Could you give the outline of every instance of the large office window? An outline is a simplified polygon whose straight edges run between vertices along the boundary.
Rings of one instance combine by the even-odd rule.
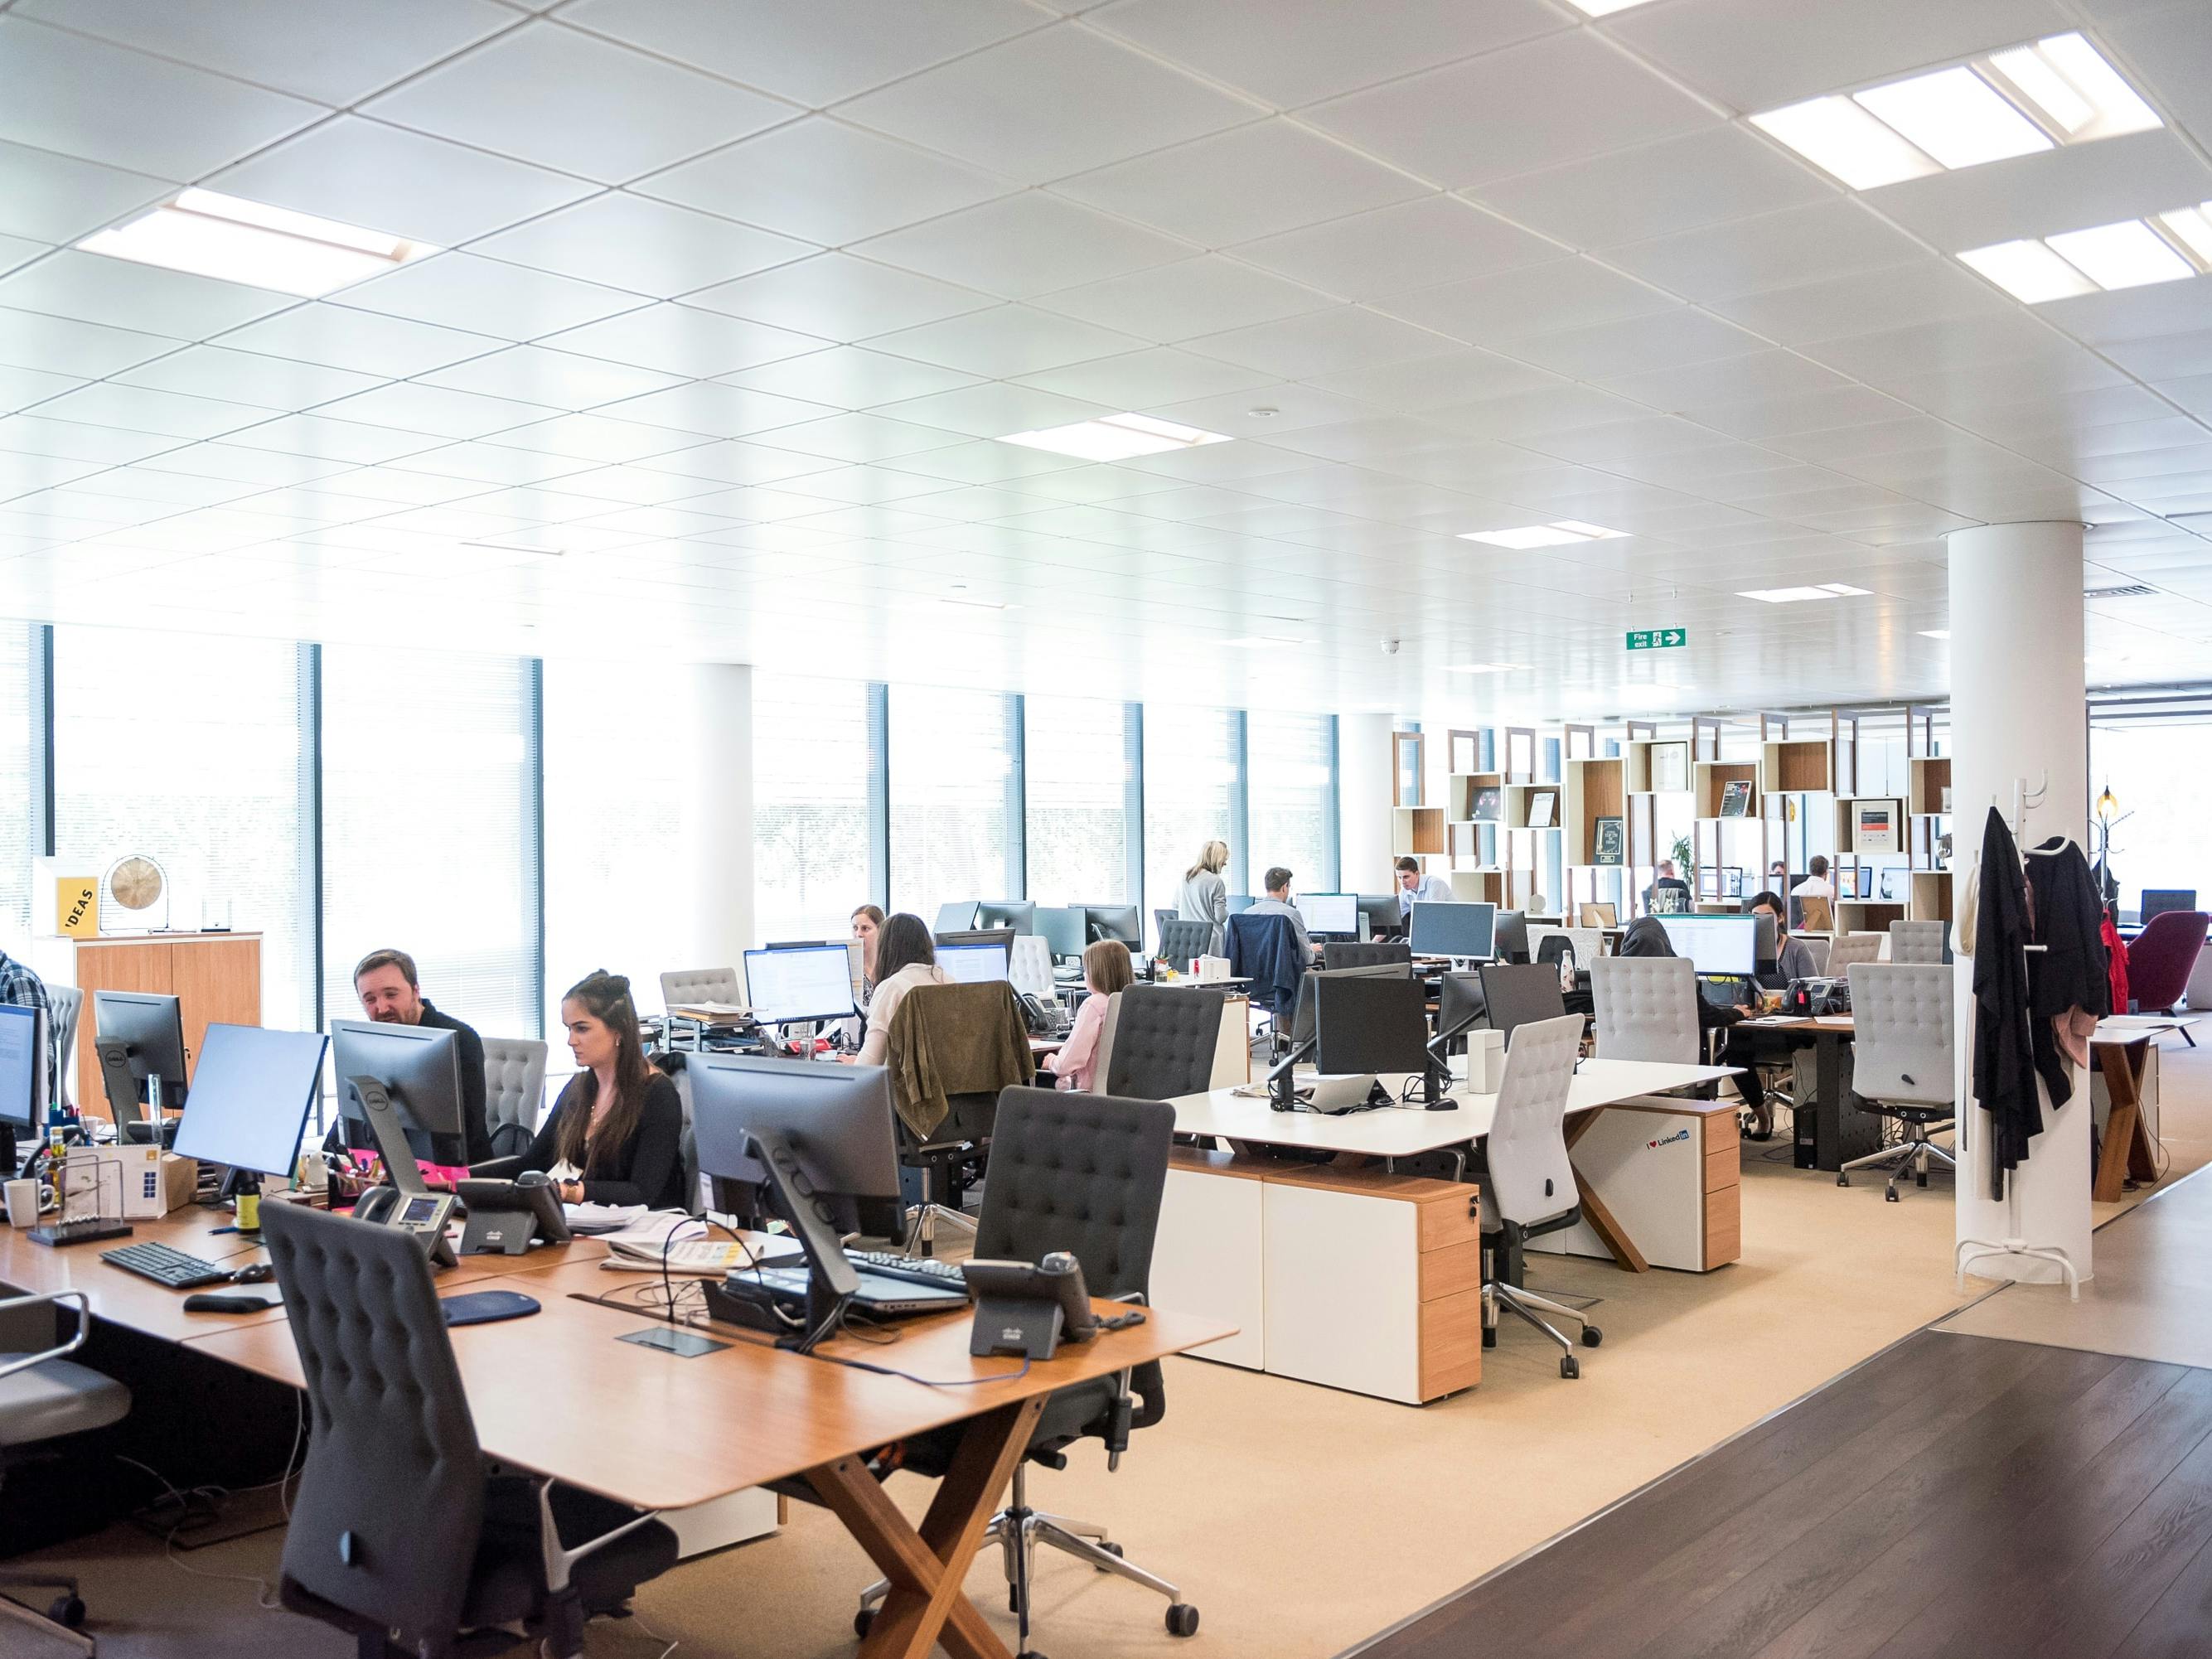
[[[45,848],[33,844],[43,779],[32,775],[40,751],[33,738],[39,702],[32,680],[40,671],[40,655],[33,647],[40,625],[9,621],[0,623],[0,947],[25,958],[29,955],[31,860]]]
[[[301,656],[293,642],[59,626],[54,634],[55,848],[69,875],[101,875],[121,858],[142,854],[161,866],[168,890],[151,909],[131,915],[103,902],[103,927],[197,929],[210,920],[262,934],[262,1022],[299,1030],[312,1026],[311,900],[302,878]]]
[[[1127,706],[1119,702],[1033,696],[1024,699],[1027,896],[1046,903],[1129,902],[1127,794]]]
[[[1339,881],[1335,788],[1335,721],[1332,715],[1262,713],[1255,709],[1247,719],[1248,816],[1251,871],[1279,865],[1292,871],[1298,890],[1322,892],[1335,890]],[[1383,872],[1357,872],[1355,884],[1371,892],[1382,890]]]
[[[1147,708],[1144,738],[1146,908],[1173,908],[1185,873],[1206,841],[1218,839],[1231,842],[1233,885],[1235,869],[1247,867],[1251,849],[1237,847],[1235,818],[1243,804],[1237,799],[1240,764],[1237,750],[1237,717],[1231,712],[1214,709]]]
[[[850,911],[872,897],[869,806],[873,759],[869,732],[868,684],[759,672],[752,680],[755,839],[755,929],[760,939],[841,938],[848,932]]]
[[[416,957],[426,997],[488,1036],[537,1036],[540,1030],[537,665],[528,660],[330,646],[322,652],[325,998],[330,1017],[358,1017],[349,970],[365,951],[386,945]],[[618,750],[607,756],[606,788],[619,792],[626,766]]]
[[[2212,850],[2208,850],[2203,827],[2212,820],[2212,722],[2180,718],[2172,722],[2093,724],[2090,733],[2089,797],[2093,804],[2109,787],[2124,818],[2112,831],[2109,866],[2124,910],[2139,912],[2144,889],[2193,890],[2198,908],[2212,899]],[[2099,851],[2094,830],[2081,843],[2093,861]]]
[[[1016,699],[1004,694],[921,686],[893,686],[889,692],[890,894],[894,907],[931,919],[939,904],[957,900],[1019,896],[1020,876],[1010,854],[1015,844],[1012,802],[1016,798]]]

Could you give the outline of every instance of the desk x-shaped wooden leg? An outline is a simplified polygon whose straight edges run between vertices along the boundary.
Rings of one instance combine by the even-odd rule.
[[[848,1456],[809,1471],[806,1478],[826,1505],[836,1513],[890,1582],[889,1592],[859,1650],[862,1659],[925,1659],[939,1643],[954,1659],[1010,1659],[1009,1650],[962,1590],[964,1577],[1046,1401],[1042,1395],[973,1418],[917,1533],[857,1456]]]
[[[1650,1270],[1650,1264],[1625,1229],[1612,1214],[1577,1167],[1574,1172],[1583,1217],[1622,1269],[1642,1273]],[[1583,1113],[1565,1132],[1565,1142],[1569,1153],[1603,1115],[1603,1108]]]
[[[2142,1109],[2141,1090],[2150,1042],[2147,1037],[2129,1042],[2094,1044],[2093,1052],[2106,1084],[2110,1109],[2093,1188],[2094,1200],[2111,1204],[2122,1199],[2126,1180],[2155,1181],[2157,1170]]]

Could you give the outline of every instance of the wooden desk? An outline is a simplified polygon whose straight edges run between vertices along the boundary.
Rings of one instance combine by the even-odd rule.
[[[1775,1016],[1741,1022],[1734,1030],[1773,1033],[1810,1039],[1814,1054],[1810,1079],[1800,1057],[1798,1101],[1794,1115],[1793,1164],[1795,1168],[1838,1171],[1844,1163],[1881,1149],[1881,1118],[1856,1109],[1850,1091],[1850,1046],[1855,1037],[1855,1022],[1850,1014],[1809,1018]]]

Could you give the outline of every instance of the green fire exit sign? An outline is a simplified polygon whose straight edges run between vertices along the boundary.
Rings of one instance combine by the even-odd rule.
[[[1628,630],[1626,636],[1626,650],[1637,651],[1680,647],[1686,645],[1686,629],[1679,627],[1640,630]]]

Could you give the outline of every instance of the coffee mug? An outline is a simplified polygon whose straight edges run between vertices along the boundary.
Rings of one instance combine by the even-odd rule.
[[[56,1194],[53,1187],[32,1178],[21,1178],[6,1182],[0,1188],[4,1194],[9,1224],[26,1228],[34,1224],[41,1211],[55,1207]]]

